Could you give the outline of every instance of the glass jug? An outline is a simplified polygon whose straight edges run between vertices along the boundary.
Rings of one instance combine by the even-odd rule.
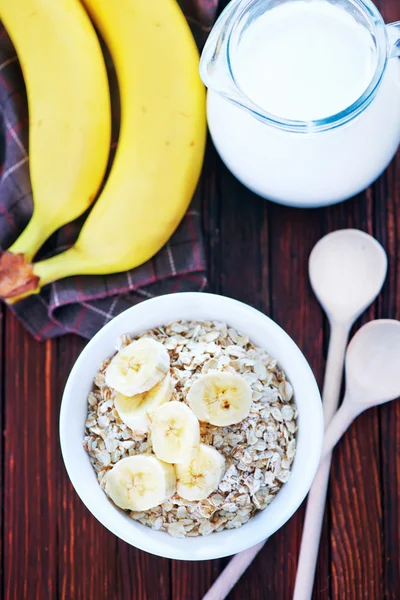
[[[370,185],[386,168],[395,154],[400,142],[400,21],[386,26],[379,12],[370,0],[232,0],[218,19],[208,39],[201,58],[200,69],[202,79],[209,89],[207,104],[209,129],[215,145],[225,164],[241,182],[260,196],[282,204],[305,207],[323,206],[344,200],[355,195]],[[237,77],[237,66],[240,62],[244,39],[267,13],[285,4],[324,2],[342,9],[363,28],[363,35],[370,37],[370,51],[373,58],[373,71],[361,96],[336,114],[322,118],[302,120],[282,118],[266,110],[244,91]],[[254,63],[247,67],[254,69]]]

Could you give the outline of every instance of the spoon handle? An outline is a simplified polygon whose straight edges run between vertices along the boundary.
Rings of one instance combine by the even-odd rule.
[[[321,462],[329,455],[330,455],[337,443],[354,420],[362,411],[363,407],[356,406],[349,401],[348,401],[346,396],[343,402],[325,431],[323,449],[321,458]]]
[[[324,514],[331,462],[330,452],[319,468],[309,493],[303,531],[293,600],[310,600],[312,593]],[[325,426],[329,424],[337,410],[343,373],[343,367],[350,326],[333,322],[331,322],[331,333],[323,392],[323,403]]]
[[[349,334],[351,325],[331,322],[331,334],[328,351],[322,397],[325,427],[330,423],[336,412],[338,406],[343,376],[344,363]]]

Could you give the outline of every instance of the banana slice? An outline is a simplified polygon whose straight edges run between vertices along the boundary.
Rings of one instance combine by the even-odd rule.
[[[130,397],[125,396],[117,392],[114,399],[115,407],[122,421],[136,433],[142,434],[148,432],[151,421],[157,408],[171,399],[173,388],[171,376],[168,373],[163,380],[147,392]]]
[[[197,455],[189,462],[175,465],[175,471],[177,483],[177,492],[183,499],[195,501],[206,499],[212,492],[216,490],[222,478],[225,468],[225,458],[214,447],[201,443]]]
[[[158,458],[168,463],[180,463],[192,458],[197,451],[200,441],[200,427],[197,418],[187,405],[182,402],[175,401],[171,401],[157,409],[154,415],[151,427],[151,438],[154,451]]]
[[[137,455],[119,460],[107,474],[106,487],[106,492],[116,505],[123,509],[138,511],[147,510],[161,504],[174,494],[176,490],[176,479],[173,467],[159,460],[155,456],[145,455]]]
[[[162,344],[151,338],[143,338],[133,342],[119,351],[109,364],[105,374],[105,378],[107,385],[124,395],[130,397],[146,392],[160,382],[165,376],[169,370],[170,362],[168,351]]]
[[[199,420],[205,422],[218,426],[226,426],[238,423],[247,417],[250,411],[252,400],[252,392],[250,386],[245,379],[236,373],[213,371],[202,376],[194,382],[189,391],[187,397],[188,403]]]

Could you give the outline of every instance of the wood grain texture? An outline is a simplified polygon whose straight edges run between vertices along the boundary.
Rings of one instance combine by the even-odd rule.
[[[0,423],[3,434],[0,441],[1,568],[0,597],[9,600],[200,600],[228,560],[194,563],[164,560],[140,551],[115,538],[92,517],[74,491],[63,466],[58,437],[58,416],[63,388],[69,372],[85,342],[73,336],[41,344],[34,341],[4,306],[1,311]],[[400,318],[400,152],[384,175],[371,188],[351,201],[329,208],[308,211],[291,209],[265,202],[244,188],[226,169],[209,143],[201,187],[204,200],[204,223],[209,271],[210,290],[242,300],[270,315],[293,337],[308,359],[321,385],[323,377],[329,330],[325,318],[309,286],[307,271],[308,256],[315,242],[327,232],[343,227],[357,227],[372,234],[384,245],[389,257],[389,274],[381,296],[354,327],[374,318]],[[313,600],[399,600],[400,594],[400,401],[364,413],[343,438],[334,455],[326,514]],[[292,597],[304,510],[302,506],[290,521],[270,539],[231,594],[229,600],[288,600]],[[387,22],[400,19],[399,0],[379,0],[377,4]]]
[[[332,598],[339,598],[341,594],[357,598],[382,598],[382,587],[381,507],[379,489],[379,467],[380,455],[378,429],[378,424],[374,411],[370,411],[360,417],[346,435],[335,452],[332,467],[330,491],[328,510],[330,515],[331,574],[330,587]],[[373,216],[376,209],[374,189],[370,189],[348,203],[348,212],[346,212],[346,203],[328,209],[327,218],[330,230],[348,226],[359,228],[374,235]],[[375,303],[362,317],[354,330],[362,323],[375,318],[376,307]]]
[[[302,211],[297,209],[283,208],[275,205],[270,212],[271,216],[271,226],[270,231],[272,264],[271,286],[272,294],[271,315],[289,334],[299,346],[309,361],[319,382],[322,383],[322,372],[324,364],[323,347],[323,316],[313,295],[308,278],[308,258],[312,248],[323,233],[319,211]],[[266,560],[271,561],[275,560],[273,595],[282,584],[282,580],[286,582],[281,591],[282,597],[288,600],[292,597],[294,586],[304,513],[302,508],[277,536],[273,536],[266,547]],[[326,523],[323,534],[321,558],[315,590],[325,589],[329,571],[329,561],[328,546],[325,542],[328,532]],[[289,549],[288,557],[284,556]]]
[[[382,511],[383,557],[383,579],[385,583],[385,599],[394,600],[399,597],[400,583],[400,428],[400,401],[378,408],[378,416],[380,429],[381,469],[380,475]],[[383,293],[377,303],[378,317],[387,316],[391,318],[400,319],[400,162],[399,153],[383,178],[375,186],[376,196],[383,207],[376,213],[375,223],[376,235],[385,246],[388,253],[390,266],[387,280]]]
[[[81,502],[68,479],[60,454],[59,448],[57,448],[59,455],[59,470],[58,501],[57,527],[59,538],[57,548],[57,565],[58,597],[63,600],[71,598],[82,600],[88,598],[117,598],[117,539],[98,523]],[[68,340],[64,338],[56,342],[58,363],[57,376],[57,392],[55,401],[59,407],[64,386],[70,370],[84,345],[83,341],[71,336]]]
[[[5,597],[12,599],[27,598],[54,597],[57,589],[56,568],[57,529],[56,518],[59,508],[56,495],[58,474],[57,455],[58,440],[57,435],[58,405],[55,392],[55,346],[49,342],[39,345],[24,330],[11,314],[7,312],[5,327],[6,351],[3,358],[4,396],[4,485],[3,489],[4,499],[4,538],[5,548],[3,570]]]

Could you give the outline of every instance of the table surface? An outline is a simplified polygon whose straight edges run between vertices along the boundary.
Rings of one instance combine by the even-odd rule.
[[[2,401],[0,451],[2,466],[0,473],[2,587],[0,597],[14,599],[71,599],[200,600],[229,559],[195,563],[172,561],[151,556],[118,540],[91,516],[72,488],[63,466],[58,439],[58,416],[63,387],[69,371],[85,342],[72,336],[37,344],[6,308],[2,306],[0,359],[2,363],[0,391]],[[329,329],[308,282],[307,267],[309,252],[321,236],[338,228],[355,227],[374,235],[384,246],[389,256],[389,273],[382,294],[355,326],[376,318],[400,318],[400,152],[385,174],[369,190],[354,199],[330,208],[306,211],[286,208],[262,200],[242,187],[222,164],[210,144],[201,183],[204,200],[204,216],[211,291],[237,298],[265,312],[281,325],[303,350],[321,385],[323,376]],[[334,457],[314,595],[319,600],[398,599],[400,595],[400,402],[396,401],[363,414],[340,442]],[[228,598],[232,599],[290,600],[293,590],[304,511],[304,504],[287,524],[271,538]],[[400,19],[400,0],[381,0],[377,3],[387,22]]]

